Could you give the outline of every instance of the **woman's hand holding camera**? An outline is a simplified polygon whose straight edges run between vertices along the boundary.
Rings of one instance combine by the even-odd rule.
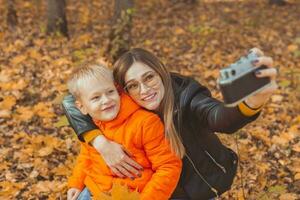
[[[258,57],[254,62],[253,60],[253,64],[255,67],[259,67],[263,65],[267,66],[269,68],[256,71],[255,75],[259,78],[268,77],[272,80],[270,85],[254,95],[251,96],[246,99],[245,102],[248,106],[254,109],[260,108],[261,107],[267,102],[270,97],[277,89],[276,76],[277,78],[278,73],[277,69],[273,67],[273,59],[270,57],[266,57],[261,50],[257,48],[252,48],[254,49],[249,50],[256,53]]]

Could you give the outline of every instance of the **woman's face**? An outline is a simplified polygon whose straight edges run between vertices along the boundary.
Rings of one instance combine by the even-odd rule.
[[[150,67],[142,63],[138,62],[134,62],[132,66],[128,70],[125,75],[125,87],[127,91],[131,97],[136,103],[145,108],[149,110],[157,110],[164,96],[165,90],[161,77]]]

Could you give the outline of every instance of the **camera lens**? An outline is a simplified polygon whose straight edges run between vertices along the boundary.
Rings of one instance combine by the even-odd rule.
[[[235,70],[231,70],[231,75],[234,76],[236,75],[236,71]]]

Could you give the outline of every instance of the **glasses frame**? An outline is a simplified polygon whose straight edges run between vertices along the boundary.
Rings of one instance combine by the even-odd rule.
[[[123,89],[124,89],[125,92],[132,95],[136,95],[140,93],[141,89],[141,85],[144,84],[142,85],[149,87],[147,88],[152,88],[156,86],[159,82],[159,77],[160,77],[158,73],[154,71],[150,71],[148,72],[147,72],[142,75],[142,79],[141,81],[134,80],[138,83],[138,87],[136,92],[128,92],[130,91],[126,88],[128,88],[128,84],[125,85]],[[150,75],[150,73],[154,75],[153,80],[154,78],[155,83],[154,83],[150,85],[149,86],[149,82],[148,84],[147,81],[143,80],[144,79],[146,78],[149,73]]]

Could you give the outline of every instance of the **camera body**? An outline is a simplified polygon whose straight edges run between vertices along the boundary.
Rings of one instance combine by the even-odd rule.
[[[220,71],[220,77],[217,81],[224,99],[225,106],[232,107],[236,105],[244,100],[248,97],[260,91],[269,85],[271,81],[269,77],[263,78],[256,78],[255,71],[267,68],[265,65],[258,67],[253,66],[252,62],[258,58],[254,51],[246,56],[241,58],[236,62],[225,68]]]

